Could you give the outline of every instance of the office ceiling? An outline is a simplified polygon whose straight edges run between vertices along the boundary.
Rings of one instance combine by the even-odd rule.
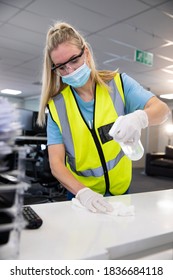
[[[86,36],[87,41],[91,44],[96,60],[99,69],[115,69],[119,68],[119,72],[125,72],[138,81],[145,87],[157,94],[173,93],[173,0],[65,0],[5,0],[0,2],[0,90],[7,88],[21,90],[22,94],[17,97],[28,98],[35,96],[39,96],[41,91],[41,81],[43,54],[46,34],[49,27],[57,20],[66,21],[72,24]],[[153,65],[148,66],[139,62],[134,62],[134,54],[137,49],[152,53],[154,55],[153,60]]]

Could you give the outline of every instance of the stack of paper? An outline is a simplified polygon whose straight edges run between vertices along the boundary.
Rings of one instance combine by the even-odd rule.
[[[16,136],[21,134],[21,125],[19,121],[18,120],[18,115],[15,106],[9,102],[7,98],[0,97],[0,162],[2,163],[1,161],[4,157],[12,152],[12,147],[14,144],[14,143]]]
[[[21,126],[15,106],[13,105],[5,98],[0,97],[0,260],[13,259],[17,259],[19,254],[20,236],[21,232],[26,225],[26,223],[24,220],[22,210],[23,212],[24,196],[25,190],[30,186],[23,181],[25,174],[25,165],[24,161],[25,157],[25,147],[19,147],[15,144],[15,140],[17,135],[21,134]]]

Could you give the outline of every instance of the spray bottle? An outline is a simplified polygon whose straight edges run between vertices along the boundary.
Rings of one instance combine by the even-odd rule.
[[[127,157],[133,161],[137,161],[137,160],[141,159],[144,154],[144,149],[142,144],[140,140],[141,139],[139,139],[137,144],[135,145],[134,145],[131,143],[128,144],[128,143],[119,142],[120,145],[124,153]],[[113,127],[112,127],[109,132],[109,135],[113,137],[114,135]]]

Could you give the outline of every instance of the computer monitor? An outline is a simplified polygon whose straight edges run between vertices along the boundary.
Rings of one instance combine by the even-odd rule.
[[[31,110],[21,108],[17,108],[18,118],[19,121],[22,127],[22,134],[25,135],[31,135],[32,133],[32,125],[33,115],[33,111]]]
[[[42,135],[46,136],[46,128],[47,118],[47,114],[46,117],[46,121],[44,126],[40,126],[37,124],[38,112],[36,111],[33,112],[32,123],[32,129],[34,133],[35,131],[35,135]]]

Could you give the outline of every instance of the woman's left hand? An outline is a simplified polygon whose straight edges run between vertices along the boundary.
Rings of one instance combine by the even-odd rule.
[[[147,113],[143,110],[138,110],[134,112],[123,116],[118,117],[116,121],[113,125],[109,132],[110,136],[112,136],[115,141],[120,142],[126,143],[134,145],[137,143],[140,138],[141,134],[141,129],[146,128],[148,125],[148,118]]]

